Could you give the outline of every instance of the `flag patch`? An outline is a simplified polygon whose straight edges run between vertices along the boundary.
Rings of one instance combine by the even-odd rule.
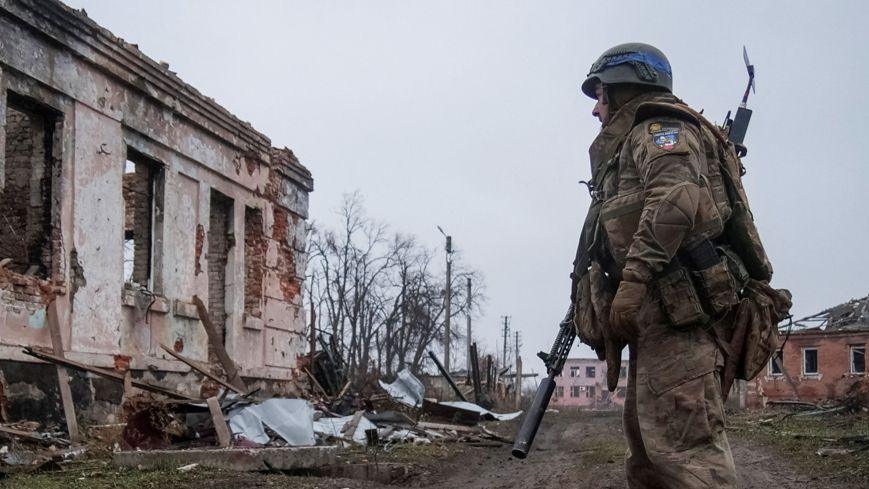
[[[650,124],[649,130],[654,144],[657,147],[664,150],[671,150],[678,142],[680,130],[680,127],[674,126],[667,127],[657,123]]]

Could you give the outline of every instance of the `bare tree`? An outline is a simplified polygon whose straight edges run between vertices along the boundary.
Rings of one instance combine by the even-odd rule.
[[[413,236],[389,233],[387,226],[367,217],[360,194],[346,194],[340,209],[341,228],[336,231],[314,227],[310,235],[309,252],[308,291],[311,303],[317,310],[317,331],[331,336],[336,343],[352,380],[359,382],[372,374],[389,376],[404,368],[420,372],[427,349],[437,349],[442,333],[445,307],[444,276],[432,271],[435,253],[417,242]],[[460,279],[471,275],[477,285],[471,297],[472,314],[476,314],[483,299],[483,283],[478,273],[456,262],[454,275]],[[452,293],[452,315],[458,317],[467,314],[466,292],[462,290]],[[450,340],[457,341],[463,338],[457,331]]]

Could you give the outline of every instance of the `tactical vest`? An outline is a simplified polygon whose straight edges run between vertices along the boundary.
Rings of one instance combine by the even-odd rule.
[[[675,326],[687,326],[724,313],[739,302],[738,294],[750,278],[767,282],[771,278],[772,268],[760,240],[750,212],[741,179],[744,172],[734,147],[721,133],[719,129],[674,96],[667,94],[644,94],[618,110],[590,147],[592,181],[589,185],[592,196],[592,204],[586,218],[581,243],[587,243],[589,256],[607,274],[613,287],[619,282],[626,253],[638,225],[644,202],[642,192],[631,195],[619,195],[619,160],[622,147],[633,127],[652,117],[672,117],[694,125],[701,133],[705,159],[700,168],[700,198],[693,226],[670,265],[656,277],[657,290],[665,311]],[[587,270],[574,269],[574,277],[581,277]]]

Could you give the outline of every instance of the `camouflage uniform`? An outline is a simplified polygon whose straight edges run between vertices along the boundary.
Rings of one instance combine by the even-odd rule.
[[[705,158],[703,128],[675,109],[678,99],[665,92],[648,92],[631,99],[612,116],[590,148],[595,201],[600,205],[599,225],[592,227],[593,271],[598,268],[609,285],[596,285],[593,276],[591,289],[603,289],[604,298],[597,294],[594,307],[599,318],[605,318],[616,286],[628,269],[651,286],[636,317],[637,337],[631,340],[628,385],[624,414],[624,427],[629,446],[626,467],[629,488],[727,488],[736,486],[735,470],[724,428],[724,414],[720,380],[723,359],[707,324],[675,329],[662,304],[662,294],[652,284],[671,267],[678,251],[690,242],[721,231],[722,220],[716,209],[714,182]]]

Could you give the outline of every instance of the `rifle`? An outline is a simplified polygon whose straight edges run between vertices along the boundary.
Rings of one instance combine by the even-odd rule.
[[[523,459],[527,456],[556,386],[555,379],[561,372],[570,350],[576,337],[576,332],[573,320],[576,306],[575,302],[578,282],[584,274],[588,272],[590,264],[589,243],[593,229],[597,226],[597,218],[599,214],[600,203],[595,201],[587,214],[577,249],[574,265],[574,272],[570,274],[572,281],[571,301],[566,317],[559,323],[559,332],[549,353],[540,352],[536,355],[543,360],[547,370],[548,376],[542,380],[532,403],[517,434],[511,453],[516,458]]]
[[[548,375],[540,384],[534,399],[518,432],[511,452],[514,457],[521,459],[526,458],[555,388],[555,377],[560,374],[576,336],[573,320],[574,304],[571,305],[565,318],[559,325],[559,332],[550,353],[539,352],[538,357],[542,359],[546,366]]]
[[[741,158],[747,154],[747,150],[743,143],[748,127],[752,113],[747,107],[747,102],[750,91],[756,93],[754,78],[755,78],[755,69],[754,65],[750,64],[746,49],[744,45],[743,50],[743,56],[749,78],[746,88],[736,114],[735,119],[731,119],[731,111],[727,112],[722,128],[727,135],[729,140],[733,142],[737,149],[737,155]]]

